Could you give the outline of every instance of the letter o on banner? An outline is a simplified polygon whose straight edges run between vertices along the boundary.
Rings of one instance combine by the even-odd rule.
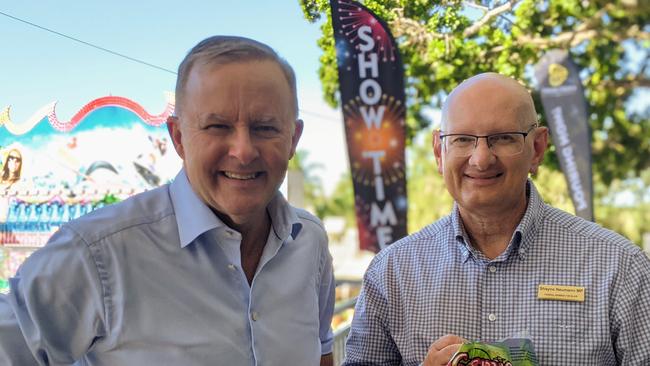
[[[373,79],[367,79],[360,83],[359,94],[363,102],[369,105],[373,105],[378,103],[381,97],[381,91],[382,93],[381,87],[377,81]],[[372,89],[372,95],[368,95],[368,89]]]

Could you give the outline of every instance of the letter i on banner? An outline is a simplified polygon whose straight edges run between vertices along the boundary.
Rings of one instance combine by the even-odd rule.
[[[341,102],[344,118],[347,145],[355,196],[355,208],[361,249],[377,252],[389,244],[407,234],[407,206],[405,154],[405,97],[402,65],[398,48],[385,23],[370,11],[355,1],[331,0],[332,20],[336,48]]]
[[[573,62],[565,50],[551,50],[543,56],[535,68],[536,79],[539,85],[542,103],[562,170],[564,174],[577,215],[590,221],[594,221],[593,202],[591,143],[591,133],[588,122],[587,109],[584,93],[577,66]]]

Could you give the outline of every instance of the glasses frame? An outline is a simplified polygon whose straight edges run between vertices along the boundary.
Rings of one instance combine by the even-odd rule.
[[[464,133],[443,134],[443,131],[441,131],[440,138],[442,142],[444,138],[456,136],[466,136],[475,138],[475,142],[474,146],[469,154],[463,156],[469,156],[477,149],[478,143],[481,138],[485,138],[488,147],[492,153],[498,156],[492,149],[492,146],[489,141],[489,138],[494,136],[514,134],[522,135],[525,143],[527,136],[535,129],[539,127],[538,123],[534,123],[526,132],[517,131],[509,132],[503,132],[486,135],[476,135]],[[523,148],[521,152],[506,156],[515,156],[523,152]],[[443,141],[444,150],[448,150],[447,146]]]

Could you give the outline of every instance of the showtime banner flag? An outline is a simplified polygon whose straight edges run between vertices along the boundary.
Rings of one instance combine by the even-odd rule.
[[[583,90],[577,67],[570,58],[567,52],[563,50],[552,50],[545,54],[535,68],[536,77],[539,85],[542,102],[561,167],[566,179],[577,215],[590,221],[594,221],[591,155],[591,133],[588,123],[587,108]]]
[[[331,0],[333,30],[336,46],[339,81],[347,144],[355,197],[355,208],[361,249],[377,252],[407,234],[407,199],[405,173],[405,99],[402,64],[396,44],[385,23],[366,8],[354,1]]]

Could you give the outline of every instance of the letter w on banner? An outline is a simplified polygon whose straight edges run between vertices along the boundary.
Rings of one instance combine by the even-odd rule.
[[[331,0],[332,21],[336,46],[339,81],[347,144],[355,195],[355,208],[361,249],[377,252],[389,244],[407,234],[407,201],[405,171],[405,114],[403,70],[398,48],[385,23],[370,11],[355,1]]]
[[[578,73],[578,69],[565,50],[552,50],[545,54],[536,66],[536,76],[540,90],[542,102],[561,167],[564,173],[577,216],[594,221],[592,191],[591,142],[591,132],[588,124],[586,103],[582,86]]]

